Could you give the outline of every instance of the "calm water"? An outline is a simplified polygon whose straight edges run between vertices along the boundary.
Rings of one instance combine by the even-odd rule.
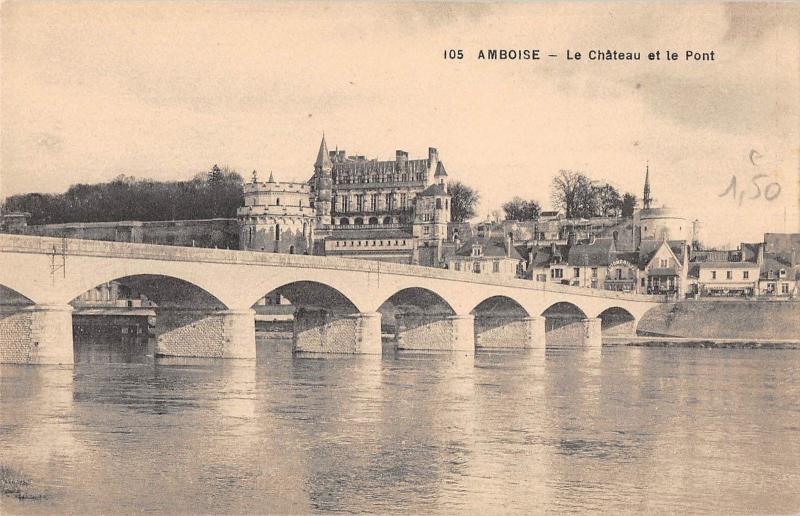
[[[606,348],[599,352],[553,350],[544,359],[523,352],[479,353],[473,358],[456,355],[385,354],[382,358],[335,357],[294,358],[286,345],[259,343],[257,364],[196,360],[152,360],[142,348],[119,350],[103,344],[80,348],[75,368],[3,366],[0,384],[0,463],[25,473],[47,496],[46,500],[21,502],[4,496],[0,512],[115,512],[222,513],[355,511],[419,513],[514,513],[575,511],[640,512],[786,513],[800,511],[800,351]]]

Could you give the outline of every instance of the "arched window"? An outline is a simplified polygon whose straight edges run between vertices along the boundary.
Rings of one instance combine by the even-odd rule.
[[[376,217],[371,217],[368,223],[371,225],[375,225],[379,224],[378,218]]]
[[[279,206],[280,206],[280,198],[276,198],[276,205]]]
[[[391,224],[392,221],[391,217],[384,217],[383,222],[383,224]]]
[[[340,225],[348,225],[349,223],[349,219],[345,218],[341,218],[340,221]]]
[[[363,218],[359,217],[356,217],[355,220],[355,225],[363,225]]]
[[[289,254],[294,254],[294,249],[295,251],[294,245],[290,245],[289,252]]]

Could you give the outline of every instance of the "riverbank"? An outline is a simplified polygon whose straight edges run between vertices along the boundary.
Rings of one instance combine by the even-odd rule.
[[[698,340],[750,340],[755,342],[794,341],[800,339],[800,302],[796,301],[722,300],[688,300],[664,305],[655,308],[646,313],[637,326],[637,332],[639,336],[659,337],[663,340],[673,340],[674,337]]]
[[[678,348],[739,349],[800,349],[800,340],[792,339],[764,339],[728,338],[667,337],[628,336],[603,337],[603,346],[663,347]]]

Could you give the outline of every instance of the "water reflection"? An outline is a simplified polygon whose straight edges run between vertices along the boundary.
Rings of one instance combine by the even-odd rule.
[[[4,463],[25,472],[51,495],[46,500],[10,510],[84,513],[150,511],[173,513],[332,512],[528,512],[580,510],[633,511],[790,512],[800,505],[795,487],[800,479],[800,352],[790,351],[605,347],[600,354],[578,349],[549,350],[544,357],[536,351],[480,351],[473,356],[386,352],[383,357],[292,356],[290,342],[259,342],[257,363],[206,359],[153,359],[147,348],[111,349],[102,340],[80,348],[81,363],[72,368],[4,366],[0,378],[0,441]]]

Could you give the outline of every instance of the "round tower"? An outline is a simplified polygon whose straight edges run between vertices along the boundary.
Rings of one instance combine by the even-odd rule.
[[[315,191],[315,206],[319,224],[324,225],[331,225],[331,219],[332,179],[332,165],[324,134],[323,135],[317,157],[314,165]]]

